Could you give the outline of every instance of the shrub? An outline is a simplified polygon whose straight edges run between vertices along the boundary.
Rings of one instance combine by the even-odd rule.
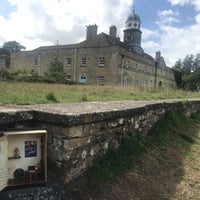
[[[53,102],[58,102],[56,97],[54,93],[51,92],[47,94],[46,97],[47,100]]]

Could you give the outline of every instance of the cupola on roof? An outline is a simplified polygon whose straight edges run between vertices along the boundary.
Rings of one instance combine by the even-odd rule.
[[[126,21],[126,22],[129,21],[138,21],[140,24],[141,22],[139,15],[136,14],[134,9],[133,11],[128,17]]]

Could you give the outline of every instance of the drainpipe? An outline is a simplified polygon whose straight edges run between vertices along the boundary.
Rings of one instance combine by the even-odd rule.
[[[123,87],[123,70],[124,72],[123,66],[123,62],[124,54],[122,54],[121,57],[121,87]]]
[[[74,82],[76,82],[76,75],[77,61],[77,48],[75,48],[74,57]]]
[[[39,76],[41,76],[41,55],[39,53],[38,58],[39,70]]]
[[[156,89],[157,79],[157,72],[158,62],[156,60],[155,65],[155,71],[154,84],[154,89]]]

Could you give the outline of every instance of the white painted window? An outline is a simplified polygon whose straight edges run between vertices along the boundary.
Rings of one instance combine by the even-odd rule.
[[[98,77],[97,81],[98,85],[104,85],[105,81],[104,76],[98,76]]]
[[[70,57],[69,56],[66,60],[66,66],[71,66],[72,64],[72,58]]]
[[[81,66],[86,66],[87,64],[87,59],[84,57],[82,57],[81,60]]]
[[[99,57],[99,66],[104,66],[105,64],[105,58],[103,57]]]

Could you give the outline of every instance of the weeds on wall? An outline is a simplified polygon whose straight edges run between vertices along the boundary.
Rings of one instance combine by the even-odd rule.
[[[195,144],[195,138],[192,134],[188,133],[182,133],[181,128],[182,130],[188,126],[188,124],[195,123],[200,123],[200,113],[198,113],[189,118],[184,115],[180,112],[172,112],[167,114],[165,118],[157,122],[156,126],[154,128],[149,135],[134,135],[128,134],[122,139],[120,147],[116,150],[109,150],[99,162],[94,164],[91,169],[91,175],[95,181],[100,182],[104,182],[111,181],[121,174],[129,170],[137,164],[141,163],[145,159],[145,155],[148,150],[156,146],[161,148],[166,145],[172,145],[176,146],[175,141],[179,141],[179,143],[183,144],[183,147],[185,143]],[[179,138],[173,140],[171,138]]]

